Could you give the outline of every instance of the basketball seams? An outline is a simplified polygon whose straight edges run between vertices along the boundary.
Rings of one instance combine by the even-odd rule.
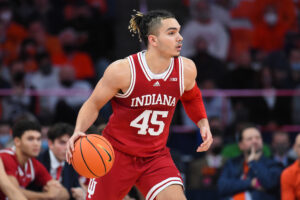
[[[107,143],[107,145],[110,149],[111,153],[112,152],[114,158],[115,156],[114,151],[111,145],[112,144],[110,144],[105,140],[107,139],[102,139],[105,137],[101,136],[100,136],[93,134],[94,135],[89,135],[95,137],[103,141],[103,143],[104,141],[106,145]]]
[[[93,147],[96,151],[100,157],[102,161],[105,171],[106,174],[106,165],[102,156],[98,150],[94,145],[88,138],[87,136],[86,139]]]
[[[104,175],[110,171],[115,159],[115,155],[114,150],[112,146],[107,139],[100,135],[92,134],[86,135],[88,136],[78,138],[75,142],[75,146],[73,154],[73,159],[70,160],[74,168],[79,174],[88,178],[96,178],[100,177]]]
[[[80,152],[85,165],[86,165],[87,169],[95,176],[100,177],[98,176],[90,169],[85,160],[82,150],[81,141],[82,143],[82,136],[80,139]],[[102,160],[102,157],[101,158]]]

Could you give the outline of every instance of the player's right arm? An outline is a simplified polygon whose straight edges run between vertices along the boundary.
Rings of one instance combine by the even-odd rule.
[[[0,159],[0,188],[1,190],[9,199],[14,200],[25,200],[27,199],[21,192],[9,179],[5,171],[1,158]]]
[[[103,76],[97,84],[94,90],[91,95],[83,105],[80,110],[77,117],[75,129],[74,133],[68,142],[67,146],[66,159],[69,164],[72,157],[72,152],[74,149],[74,143],[77,138],[85,135],[84,133],[94,122],[97,118],[100,109],[121,90],[122,92],[126,92],[129,87],[130,83],[130,70],[129,63],[127,59],[123,59],[115,62],[108,66]]]

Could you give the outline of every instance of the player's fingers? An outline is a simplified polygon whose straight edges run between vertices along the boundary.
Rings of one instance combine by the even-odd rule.
[[[209,138],[201,144],[197,149],[197,152],[207,151],[212,143],[213,142],[213,138]]]
[[[202,135],[203,143],[202,142],[200,146],[202,146],[203,147],[208,145],[210,141],[211,137],[209,137],[209,136],[206,132],[205,134],[204,132],[205,136],[204,138]]]
[[[67,144],[66,158],[68,163],[70,164],[70,163],[72,156],[71,144],[74,142],[71,141],[71,137]]]

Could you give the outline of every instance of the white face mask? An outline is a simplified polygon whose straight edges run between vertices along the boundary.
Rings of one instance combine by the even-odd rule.
[[[264,17],[265,22],[270,25],[275,25],[277,23],[278,19],[278,18],[277,14],[272,12],[269,12],[265,14]]]
[[[12,16],[12,12],[8,10],[7,11],[3,11],[0,16],[0,19],[5,22],[9,22],[11,20]]]

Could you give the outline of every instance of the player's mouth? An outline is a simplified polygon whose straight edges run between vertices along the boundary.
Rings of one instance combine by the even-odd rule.
[[[182,44],[178,45],[177,44],[176,48],[179,52],[180,50],[181,52]]]

